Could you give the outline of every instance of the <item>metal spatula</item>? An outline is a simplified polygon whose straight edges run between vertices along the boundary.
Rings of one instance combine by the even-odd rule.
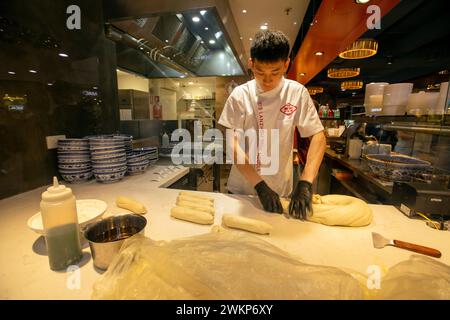
[[[377,233],[372,232],[373,243],[374,247],[379,249],[383,248],[387,245],[389,245],[408,250],[438,258],[442,257],[441,256],[441,252],[435,249],[406,242],[398,240],[394,240],[388,239]]]

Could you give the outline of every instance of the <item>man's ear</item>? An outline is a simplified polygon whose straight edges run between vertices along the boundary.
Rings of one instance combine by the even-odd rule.
[[[290,60],[290,58],[286,58],[288,59],[286,60],[284,65],[285,71],[286,72],[289,66]]]
[[[248,66],[251,70],[253,67],[253,62],[252,58],[249,58],[248,61]]]

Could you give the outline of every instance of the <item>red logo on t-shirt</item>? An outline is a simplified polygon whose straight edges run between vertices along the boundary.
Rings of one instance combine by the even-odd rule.
[[[294,113],[297,109],[297,107],[296,106],[289,103],[287,103],[280,109],[280,113],[281,112],[286,115],[289,116]]]

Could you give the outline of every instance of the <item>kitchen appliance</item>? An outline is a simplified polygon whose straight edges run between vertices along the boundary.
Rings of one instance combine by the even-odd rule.
[[[149,94],[146,92],[136,90],[128,89],[120,89],[118,94],[119,98],[120,120],[129,120],[146,119],[150,119],[149,104]]]
[[[383,248],[388,245],[408,250],[426,255],[438,258],[442,256],[441,252],[435,249],[415,244],[398,240],[394,240],[388,239],[377,233],[372,232],[372,238],[374,247],[379,249]]]
[[[443,220],[450,219],[450,190],[441,184],[433,183],[425,183],[411,182],[405,183],[399,182],[395,182],[393,188],[393,204],[403,213],[409,217],[415,216],[420,213],[430,216],[438,217],[438,220]]]

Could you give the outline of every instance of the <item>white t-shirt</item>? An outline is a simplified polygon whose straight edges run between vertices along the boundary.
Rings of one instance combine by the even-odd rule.
[[[254,79],[235,88],[227,100],[218,123],[229,129],[257,130],[261,128],[266,129],[279,128],[279,168],[277,173],[273,175],[261,175],[270,188],[281,196],[288,197],[292,191],[293,175],[293,143],[295,126],[297,127],[302,137],[309,137],[324,130],[312,100],[306,88],[298,82],[283,78],[278,86],[272,90],[264,92],[258,87]],[[247,181],[233,164],[227,184],[228,190],[233,193],[250,195],[256,193],[253,186]],[[268,146],[269,155],[271,155],[270,142]]]

